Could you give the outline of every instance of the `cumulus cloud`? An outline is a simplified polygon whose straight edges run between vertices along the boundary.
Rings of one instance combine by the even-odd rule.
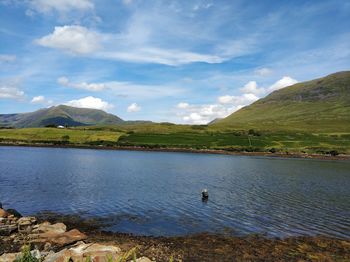
[[[240,89],[242,91],[240,92],[247,93],[257,95],[265,93],[265,89],[263,88],[258,88],[258,86],[256,82],[257,81],[249,81],[244,87]]]
[[[56,11],[60,13],[65,13],[74,10],[85,11],[94,9],[94,6],[93,1],[89,0],[30,0],[29,3],[30,8],[35,11],[41,13],[49,13],[53,11]]]
[[[216,118],[221,118],[225,117],[229,115],[233,112],[242,107],[238,106],[227,106],[219,104],[197,105],[193,105],[183,102],[183,104],[188,104],[188,106],[184,108],[176,107],[181,110],[177,112],[177,116],[181,118],[185,123],[192,124],[206,124],[212,120]]]
[[[63,51],[78,55],[90,54],[96,52],[100,47],[100,42],[101,37],[98,33],[81,26],[75,25],[70,26],[59,26],[55,27],[54,32],[35,41],[39,45],[46,47],[63,50]]]
[[[245,105],[253,102],[259,99],[255,94],[247,93],[248,94],[243,94],[239,96],[233,96],[227,95],[218,97],[218,102],[221,104],[226,104],[241,105]]]
[[[180,102],[177,106],[177,108],[184,109],[189,107],[189,104],[185,102]]]
[[[0,63],[7,63],[14,62],[16,60],[16,56],[14,55],[0,54]]]
[[[34,104],[50,105],[54,102],[52,100],[48,100],[43,96],[39,95],[41,96],[36,96],[32,98],[31,103]]]
[[[271,92],[283,88],[295,84],[299,82],[297,80],[292,78],[288,76],[284,76],[284,77],[276,82],[267,89]]]
[[[94,83],[80,82],[76,83],[70,82],[68,78],[66,77],[59,77],[57,81],[60,85],[73,88],[86,90],[91,91],[100,91],[106,89],[106,85],[103,83]]]
[[[141,107],[136,103],[132,103],[132,104],[128,106],[127,111],[127,112],[131,113],[140,111],[141,109]]]
[[[267,68],[260,68],[256,70],[255,69],[255,73],[260,76],[267,76],[271,74],[272,74],[273,71],[271,69]]]
[[[87,96],[89,97],[81,98],[82,99],[68,101],[65,105],[81,108],[87,108],[98,109],[106,111],[113,108],[114,106],[111,104],[107,102],[102,100],[102,99],[91,96]]]
[[[298,81],[290,77],[286,76],[276,82],[268,88],[259,88],[257,83],[254,81],[249,81],[244,87],[240,88],[241,94],[239,95],[225,95],[217,97],[217,103],[213,104],[205,105],[192,105],[186,102],[182,102],[176,105],[177,112],[177,116],[181,118],[185,122],[191,124],[206,124],[216,118],[223,118],[244,107],[256,101],[269,92],[297,83]]]
[[[252,94],[243,94],[239,96],[233,96],[227,95],[218,97],[218,104],[198,105],[192,105],[185,102],[182,102],[177,105],[178,112],[177,115],[182,118],[183,121],[190,124],[206,124],[214,119],[227,117],[229,115],[245,106],[259,99],[256,95]]]

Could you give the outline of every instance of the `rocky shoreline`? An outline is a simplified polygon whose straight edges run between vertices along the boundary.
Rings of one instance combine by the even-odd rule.
[[[136,261],[140,262],[159,261],[204,261],[350,261],[350,239],[336,239],[323,236],[307,237],[292,237],[284,239],[272,239],[257,235],[238,237],[210,234],[205,233],[194,235],[175,237],[160,237],[138,236],[129,234],[106,232],[100,230],[99,224],[91,220],[85,220],[77,216],[67,216],[55,214],[23,217],[16,211],[12,209],[5,210],[0,207],[0,262],[11,262],[22,255],[21,248],[30,245],[32,249],[31,254],[45,262],[88,261]]]

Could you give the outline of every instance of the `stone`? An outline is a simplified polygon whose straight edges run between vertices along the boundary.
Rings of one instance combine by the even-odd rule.
[[[47,232],[59,234],[66,232],[67,228],[65,224],[61,223],[51,224],[48,222],[44,222],[44,223],[37,225],[33,228],[32,233],[49,233]]]
[[[146,257],[142,257],[137,259],[136,258],[136,262],[151,262],[153,261]]]
[[[5,218],[9,215],[8,214],[4,209],[0,208],[0,216],[1,218]]]
[[[19,257],[21,253],[20,252],[18,253],[6,253],[0,256],[0,262],[11,262],[16,260],[17,258],[18,257]]]
[[[0,236],[8,236],[13,232],[17,230],[17,225],[15,224],[0,224]]]
[[[35,217],[23,217],[18,220],[18,229],[19,233],[30,233],[32,230],[34,225],[37,221]]]
[[[31,242],[34,243],[49,243],[58,246],[65,246],[74,243],[78,241],[84,240],[88,237],[87,236],[76,229],[74,229],[63,233],[49,232],[37,234],[30,234],[29,237]]]
[[[83,242],[79,242],[73,247],[69,249],[65,249],[57,253],[51,253],[45,258],[44,262],[64,262],[69,260],[70,258],[73,262],[84,261],[89,258],[93,261],[105,262],[109,261],[108,258],[112,259],[112,261],[117,261],[116,259],[121,257],[121,251],[119,247],[114,246],[110,246],[98,244],[86,244]]]

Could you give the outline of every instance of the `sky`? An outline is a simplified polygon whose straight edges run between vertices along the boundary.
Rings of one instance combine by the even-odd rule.
[[[242,1],[230,0],[85,0],[0,0],[0,114],[28,112],[60,104],[101,109],[117,115],[126,120],[146,120],[192,124],[205,124],[216,118],[222,118],[278,89],[303,81],[350,69],[350,0],[291,1],[277,0]]]

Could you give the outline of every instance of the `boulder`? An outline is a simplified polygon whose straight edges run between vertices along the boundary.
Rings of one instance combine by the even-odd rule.
[[[44,262],[61,262],[68,261],[69,258],[74,262],[82,261],[86,261],[87,258],[90,258],[90,261],[95,261],[104,262],[111,261],[107,259],[109,258],[113,261],[117,261],[117,258],[121,258],[121,251],[119,247],[114,246],[110,246],[98,244],[86,244],[83,242],[79,242],[73,247],[69,249],[65,249],[57,253],[51,253],[45,258]]]
[[[36,223],[37,221],[35,217],[23,217],[19,219],[17,223],[18,223],[18,229],[19,233],[30,233],[32,231],[33,227]]]
[[[32,233],[49,233],[60,234],[66,232],[67,229],[65,224],[61,223],[51,224],[48,222],[44,222],[44,223],[34,226]]]
[[[76,229],[74,229],[63,233],[49,232],[37,234],[30,234],[29,237],[31,242],[34,243],[49,243],[56,246],[65,246],[74,243],[78,241],[84,240],[88,237],[87,236]]]
[[[19,257],[21,253],[20,252],[18,253],[6,253],[0,256],[0,262],[10,262],[14,261]]]
[[[0,236],[9,236],[11,233],[16,231],[17,229],[17,225],[15,224],[0,224]]]
[[[0,208],[0,218],[5,218],[9,215],[8,214],[4,209]]]

